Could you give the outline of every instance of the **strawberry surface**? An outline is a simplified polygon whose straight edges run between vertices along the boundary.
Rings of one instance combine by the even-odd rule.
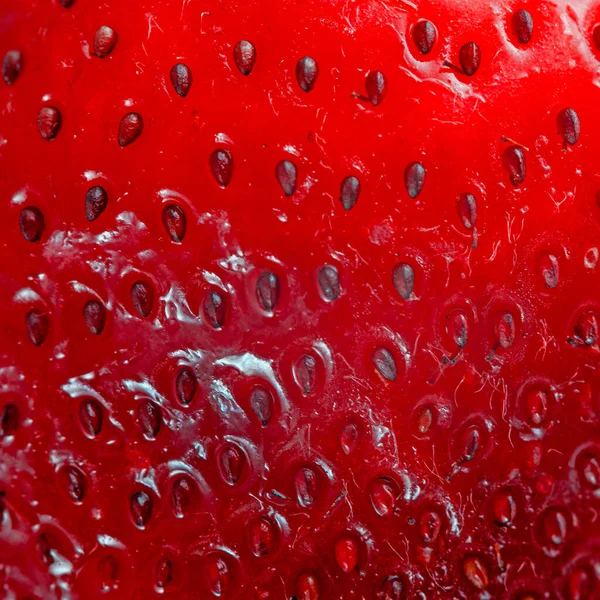
[[[0,262],[0,583],[5,599],[179,598],[276,600],[482,598],[575,600],[600,597],[599,281],[600,209],[598,201],[600,6],[594,2],[415,0],[162,0],[14,0],[0,5],[0,192],[3,209]]]

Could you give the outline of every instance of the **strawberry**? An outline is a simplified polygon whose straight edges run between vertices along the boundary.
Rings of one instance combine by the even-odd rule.
[[[1,226],[0,581],[5,599],[175,598],[276,600],[478,598],[577,600],[600,597],[599,243],[597,75],[600,58],[600,7],[590,2],[463,2],[451,0],[288,2],[220,0],[148,1],[14,0],[0,6],[1,107],[0,120]]]

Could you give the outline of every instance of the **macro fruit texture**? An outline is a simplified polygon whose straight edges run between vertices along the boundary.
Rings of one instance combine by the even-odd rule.
[[[0,5],[0,195],[2,206],[0,269],[0,583],[5,598],[238,598],[264,600],[483,598],[575,600],[600,597],[599,283],[600,209],[598,204],[600,4],[593,2],[414,0],[378,1],[166,0],[14,0]]]

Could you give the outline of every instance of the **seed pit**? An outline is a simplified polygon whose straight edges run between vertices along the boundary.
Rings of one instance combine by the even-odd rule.
[[[154,302],[154,290],[152,285],[148,281],[138,280],[132,286],[130,292],[131,299],[134,307],[137,312],[141,317],[146,318],[151,314]]]
[[[13,85],[18,78],[23,64],[23,54],[18,50],[10,50],[5,54],[2,65],[2,76],[7,86]]]
[[[469,42],[462,46],[459,51],[459,63],[464,74],[469,77],[474,75],[477,71],[480,65],[481,55],[478,45],[473,42]]]
[[[85,211],[87,220],[91,222],[94,221],[103,213],[107,206],[108,202],[108,195],[104,188],[100,186],[94,186],[87,191],[85,202]]]
[[[94,50],[96,55],[100,58],[104,58],[110,54],[115,47],[118,39],[117,32],[109,26],[101,26],[96,32],[94,38]]]
[[[153,502],[151,497],[146,491],[138,491],[130,498],[130,510],[133,521],[136,526],[141,529],[145,528],[151,517],[153,509]]]
[[[526,173],[526,163],[524,151],[521,147],[512,145],[506,148],[502,154],[503,164],[509,175],[509,179],[514,187],[517,187],[524,182]]]
[[[212,174],[215,180],[222,188],[226,188],[231,183],[234,166],[232,154],[227,149],[220,148],[213,151],[210,158],[210,166]]]
[[[434,25],[430,21],[422,20],[415,24],[412,31],[412,38],[417,48],[421,54],[426,55],[430,53],[435,42],[436,36],[436,30]]]
[[[185,214],[183,210],[180,206],[173,204],[168,204],[164,206],[162,214],[162,222],[172,242],[177,243],[181,243],[185,237],[187,223]]]
[[[30,242],[39,242],[45,229],[45,222],[43,214],[38,207],[29,206],[24,208],[21,212],[20,217],[20,228],[24,239]]]
[[[261,307],[268,313],[272,313],[275,309],[278,303],[280,294],[280,284],[278,276],[271,272],[266,271],[262,273],[258,278],[256,284],[256,290],[257,298]]]
[[[419,162],[412,162],[405,168],[404,177],[405,187],[410,198],[415,199],[421,192],[425,181],[426,171],[423,165]]]
[[[385,97],[387,92],[387,84],[385,76],[380,71],[371,71],[366,78],[366,92],[370,102],[375,106],[379,105]]]
[[[62,123],[62,116],[60,111],[56,108],[47,105],[40,110],[37,123],[39,132],[42,138],[48,141],[54,140],[60,130]]]
[[[294,163],[289,160],[281,160],[276,167],[276,178],[281,188],[286,196],[290,196],[294,194],[297,184],[297,169]]]
[[[100,335],[104,330],[106,319],[106,310],[103,304],[96,300],[88,300],[83,307],[83,314],[86,325],[90,332],[95,335]]]
[[[125,115],[120,121],[118,133],[118,142],[121,147],[125,147],[138,139],[142,132],[144,124],[141,115],[135,112],[132,112]]]
[[[37,309],[33,309],[27,313],[26,318],[27,333],[30,341],[36,346],[41,346],[44,342],[48,334],[49,328],[49,319],[48,314]]]
[[[246,40],[241,40],[235,45],[233,54],[235,63],[239,71],[245,76],[250,75],[254,66],[256,59],[256,50],[252,43]]]
[[[513,14],[511,21],[511,25],[513,33],[520,44],[527,44],[531,39],[533,32],[533,20],[531,15],[527,10],[523,9]]]
[[[407,301],[415,299],[413,292],[414,290],[414,270],[408,263],[398,263],[394,268],[392,274],[392,279],[394,287],[401,298]]]
[[[347,211],[351,210],[355,205],[358,200],[360,193],[360,182],[358,178],[354,176],[347,176],[342,180],[340,188],[340,201],[344,209]]]
[[[318,66],[316,62],[313,58],[306,56],[299,60],[296,66],[296,79],[301,89],[305,92],[309,92],[314,88],[319,72]]]
[[[224,325],[226,314],[226,302],[224,294],[216,288],[208,291],[205,297],[203,309],[206,320],[215,330],[221,329]]]
[[[178,63],[171,68],[170,75],[170,81],[175,91],[181,98],[185,98],[189,92],[193,81],[191,69],[186,65],[182,63]]]

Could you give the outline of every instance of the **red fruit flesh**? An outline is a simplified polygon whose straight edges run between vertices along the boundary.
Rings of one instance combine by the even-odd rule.
[[[0,228],[0,590],[9,599],[179,598],[272,600],[482,598],[575,600],[600,596],[599,275],[600,220],[598,166],[600,128],[597,124],[600,7],[591,2],[472,2],[433,0],[388,2],[158,1],[13,0],[0,6],[0,192],[4,210]]]

